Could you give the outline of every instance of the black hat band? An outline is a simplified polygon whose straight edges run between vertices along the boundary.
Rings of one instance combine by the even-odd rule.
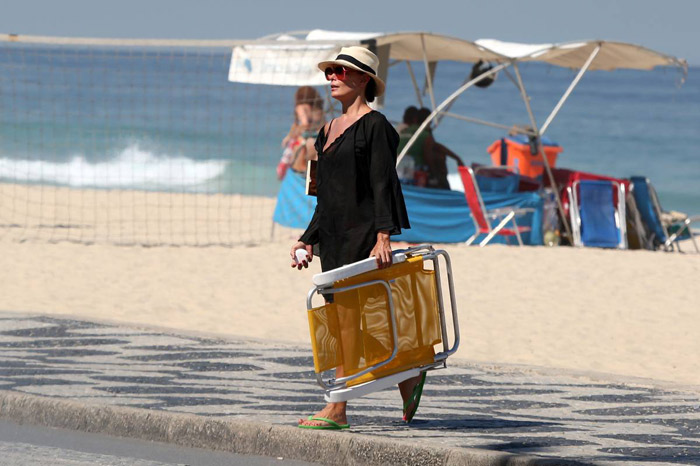
[[[336,60],[343,60],[351,63],[358,67],[364,71],[376,76],[376,72],[369,66],[361,62],[355,58],[349,55],[343,54],[339,54],[336,58]]]

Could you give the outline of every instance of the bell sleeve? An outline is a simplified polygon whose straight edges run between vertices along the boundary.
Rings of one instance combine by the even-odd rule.
[[[308,245],[314,245],[319,243],[319,225],[320,217],[318,204],[317,203],[312,217],[306,230],[298,240]],[[314,145],[316,152],[321,154],[325,140],[325,128],[322,128],[318,134]]]
[[[392,235],[401,234],[401,228],[410,228],[407,211],[396,170],[397,149],[399,142],[399,136],[391,124],[383,116],[375,120],[370,130],[368,141],[370,157],[370,182],[374,203],[374,213],[375,231],[388,230]]]
[[[318,204],[315,209],[311,220],[306,230],[298,240],[308,245],[314,245],[319,243],[319,209]]]

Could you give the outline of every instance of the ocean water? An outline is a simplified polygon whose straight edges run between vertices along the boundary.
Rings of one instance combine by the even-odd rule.
[[[230,50],[35,46],[7,43],[0,45],[0,181],[107,189],[140,189],[183,192],[236,193],[275,196],[279,185],[274,170],[281,154],[280,142],[291,125],[294,88],[227,83]],[[700,214],[700,68],[690,67],[686,83],[680,85],[682,75],[676,70],[588,72],[546,133],[564,148],[557,166],[622,177],[643,174],[652,180],[665,208]],[[519,92],[503,72],[491,87],[470,89],[451,107],[453,112],[507,125],[529,123]],[[502,130],[445,118],[434,135],[468,162],[490,163],[486,147],[505,134]],[[521,71],[538,122],[541,124],[575,75],[575,71],[538,64],[522,64]],[[404,64],[390,67],[384,113],[398,123],[406,106],[416,104],[415,94]],[[462,83],[471,65],[447,62],[438,64],[435,85],[438,103]],[[424,81],[421,64],[414,64],[419,82]],[[429,96],[423,95],[423,104],[429,106]]]

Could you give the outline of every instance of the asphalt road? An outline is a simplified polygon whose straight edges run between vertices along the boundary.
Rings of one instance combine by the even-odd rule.
[[[295,465],[299,466],[313,464],[281,458],[269,458],[178,447],[172,445],[77,432],[68,430],[22,425],[0,420],[0,465],[25,466],[44,466],[48,464],[55,466],[152,466],[179,465],[213,466],[236,465],[268,466]]]

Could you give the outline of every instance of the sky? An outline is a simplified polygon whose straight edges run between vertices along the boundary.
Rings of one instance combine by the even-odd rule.
[[[606,39],[637,43],[661,52],[687,59],[691,65],[700,65],[700,29],[697,24],[700,13],[700,0],[422,0],[325,0],[186,0],[31,0],[9,1],[4,2],[0,23],[0,33],[84,37],[218,39],[251,39],[278,32],[320,28],[349,31],[373,32],[423,31],[450,35],[465,39],[490,38],[522,42],[556,42],[584,39]]]

